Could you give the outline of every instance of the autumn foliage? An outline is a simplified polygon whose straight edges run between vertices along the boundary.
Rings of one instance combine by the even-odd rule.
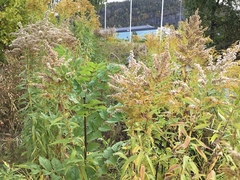
[[[149,179],[190,179],[194,178],[199,179],[217,179],[221,176],[239,178],[239,169],[237,157],[239,157],[239,149],[238,140],[239,127],[237,124],[239,117],[240,82],[238,73],[238,78],[227,76],[233,67],[238,67],[238,63],[234,61],[240,49],[240,45],[236,44],[221,55],[214,55],[214,50],[206,47],[207,38],[203,37],[203,33],[204,29],[200,26],[200,18],[197,13],[188,20],[180,25],[179,29],[168,37],[164,39],[162,47],[158,54],[154,54],[150,66],[146,66],[143,62],[135,60],[132,51],[130,54],[131,59],[128,67],[122,66],[122,72],[112,75],[110,86],[116,92],[110,96],[121,103],[114,108],[115,112],[122,112],[127,116],[124,120],[127,126],[127,131],[130,139],[128,144],[125,145],[122,152],[117,154],[122,158],[126,160],[122,168],[121,179],[126,179],[130,178],[137,179],[143,176],[142,168],[144,171],[144,178]],[[225,175],[221,175],[224,171]]]
[[[218,52],[213,48],[206,48],[210,38],[204,36],[204,29],[201,25],[201,21],[197,12],[185,22],[180,22],[178,30],[172,29],[171,33],[160,40],[159,36],[147,36],[145,42],[130,44],[101,36],[96,37],[93,30],[98,27],[98,21],[93,6],[86,1],[71,1],[63,0],[53,8],[59,15],[59,19],[54,20],[46,13],[42,20],[32,22],[25,26],[19,23],[19,30],[12,34],[15,38],[5,53],[8,63],[1,66],[0,86],[3,93],[0,97],[5,99],[1,102],[0,115],[4,118],[0,122],[0,130],[4,127],[9,128],[10,138],[0,139],[4,144],[19,150],[13,157],[22,154],[21,163],[6,155],[0,158],[5,158],[0,169],[0,178],[7,179],[67,179],[71,180],[80,179],[84,180],[91,179],[136,179],[144,180],[197,179],[202,180],[240,178],[240,128],[239,124],[240,110],[240,92],[239,65],[236,59],[240,49],[238,41],[225,51]],[[132,47],[129,55],[124,52]],[[30,7],[35,8],[32,3]]]

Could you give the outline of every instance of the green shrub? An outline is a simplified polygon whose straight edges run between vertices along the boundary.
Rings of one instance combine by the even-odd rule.
[[[52,171],[51,178],[57,179],[67,177],[70,179],[79,179],[98,178],[102,175],[107,173],[108,169],[116,160],[116,158],[104,151],[105,146],[110,146],[104,137],[107,132],[111,130],[113,126],[108,124],[106,121],[109,117],[106,107],[109,103],[107,96],[108,90],[108,73],[115,70],[114,66],[107,67],[104,63],[95,63],[90,61],[94,58],[90,45],[93,40],[91,35],[87,41],[83,41],[84,45],[79,48],[83,53],[76,55],[78,52],[77,39],[72,35],[70,31],[63,27],[56,27],[45,19],[34,24],[31,24],[26,27],[22,28],[15,34],[17,38],[10,44],[10,49],[7,53],[9,57],[17,58],[23,65],[23,69],[21,74],[22,80],[18,87],[25,92],[20,99],[20,111],[25,124],[22,133],[22,146],[26,150],[24,154],[27,158],[27,162],[18,166],[29,170],[29,175],[33,178],[47,178]],[[57,171],[55,166],[59,166],[65,167]],[[90,53],[83,51],[88,49]]]
[[[0,179],[7,180],[7,179],[16,180],[25,180],[26,178],[27,177],[23,175],[23,172],[21,172],[20,168],[15,167],[17,166],[12,165],[11,167],[8,163],[4,162],[3,163],[5,164],[1,165],[0,163]]]

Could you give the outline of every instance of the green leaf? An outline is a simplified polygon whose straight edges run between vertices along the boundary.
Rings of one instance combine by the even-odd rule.
[[[102,125],[103,121],[98,112],[94,112],[90,114],[87,119],[88,119],[88,123],[91,123],[91,125],[95,125],[95,127],[100,127]]]
[[[101,110],[99,113],[100,117],[104,120],[107,120],[108,116],[108,114],[107,110]]]
[[[91,76],[91,71],[88,70],[88,69],[84,69],[80,71],[81,76],[82,75],[81,78],[84,78],[82,76]],[[89,80],[91,79],[89,78],[88,78]],[[92,70],[92,69],[91,68],[91,70]]]
[[[65,178],[66,176],[66,180],[77,180],[81,179],[80,176],[79,168],[76,166],[71,166],[66,173]],[[84,172],[80,172],[82,173]],[[81,174],[83,175],[85,174]]]
[[[70,158],[71,160],[75,160],[77,155],[77,152],[74,148],[71,153]]]
[[[101,166],[98,170],[99,173],[102,174],[107,174],[108,173],[108,169],[106,165],[101,165]]]
[[[62,163],[58,160],[59,159],[53,158],[51,161],[52,166],[55,172],[59,172],[62,171],[63,165],[62,167]]]
[[[83,107],[89,108],[90,109],[94,109],[92,108],[97,109],[106,109],[105,105],[104,107],[104,102],[100,101],[96,99],[91,99],[88,103],[83,105]]]
[[[183,97],[183,101],[191,105],[191,104],[196,106],[197,104],[194,100],[189,97],[185,97],[184,99]]]
[[[116,143],[112,146],[112,150],[115,152],[119,151],[120,148],[124,145],[126,144],[122,141],[120,141]]]
[[[78,78],[77,81],[79,84],[82,84],[87,82],[91,80],[91,78],[86,76],[82,76]]]
[[[173,157],[172,155],[163,155],[163,157],[159,157],[161,158],[158,160],[163,161],[164,161]]]
[[[108,158],[112,156],[113,155],[113,151],[112,148],[108,147],[108,148],[104,150],[103,155],[104,158]]]
[[[46,170],[50,172],[51,172],[52,168],[50,160],[47,159],[40,156],[39,157],[39,162],[42,167]]]
[[[142,151],[137,155],[136,162],[137,168],[141,168],[140,167],[145,156],[144,157],[144,152]]]
[[[40,173],[40,170],[38,169],[31,169],[31,173],[32,175],[36,175]]]
[[[73,128],[73,133],[75,137],[79,137],[83,136],[83,127],[80,126],[78,127]]]
[[[113,154],[117,156],[118,156],[126,160],[128,159],[125,154],[124,154],[121,152],[117,152]]]
[[[72,165],[71,166],[78,164],[83,164],[84,162],[84,160],[83,159],[79,159],[75,158],[76,159],[71,159],[67,161],[66,165],[70,165],[68,166]]]
[[[187,180],[186,176],[184,176],[186,175],[182,173],[181,176],[180,180]]]
[[[89,142],[90,142],[99,138],[102,138],[102,135],[100,131],[96,130],[96,131],[89,134],[88,135],[87,139],[88,141]]]
[[[239,130],[240,130],[240,124],[238,123],[234,123],[233,126],[234,127]]]
[[[117,156],[112,156],[104,163],[109,164],[116,165],[118,159]]]
[[[183,166],[182,164],[183,171],[183,175],[186,168],[187,164],[188,165],[189,160],[189,156],[184,155],[183,160]]]
[[[84,166],[80,166],[80,171],[81,177],[84,177],[81,179],[85,180],[88,180],[89,178],[88,177]]]
[[[224,113],[219,107],[218,109],[218,115],[220,118],[222,120],[226,122],[227,121],[225,117],[224,118]]]
[[[123,166],[122,167],[122,173],[121,179],[124,179],[122,177],[123,177],[126,171],[134,160],[137,158],[137,155],[134,155],[130,157],[126,159],[126,160]]]
[[[155,174],[155,169],[153,165],[152,161],[149,157],[148,155],[145,155],[147,160],[152,172],[152,174]]]
[[[51,176],[51,180],[58,180],[62,179],[61,176],[59,176],[55,174],[52,173],[50,176]]]
[[[191,161],[192,162],[189,162],[190,167],[191,165],[191,170],[196,174],[194,175],[199,175],[199,171],[195,163]]]
[[[109,78],[107,74],[106,70],[102,70],[102,71],[97,74],[99,75],[97,75],[100,80],[103,81],[108,81],[108,77]]]
[[[32,162],[28,162],[23,164],[18,165],[18,167],[28,169],[40,169],[39,165],[36,164]]]
[[[61,122],[58,121],[60,121],[64,118],[63,117],[59,117],[57,118],[52,121],[51,120],[51,125],[49,126],[59,125],[63,125],[65,123]]]
[[[192,140],[196,140],[200,146],[205,147],[203,148],[211,149],[206,145],[200,140],[196,138],[192,138]]]
[[[200,124],[196,126],[192,129],[198,130],[199,129],[203,129],[209,126],[207,125],[209,124]]]
[[[86,67],[92,70],[97,67],[98,64],[97,64],[93,62],[89,61],[89,63],[88,61]]]
[[[108,119],[106,122],[111,124],[116,123],[122,121],[123,117],[122,113],[118,112],[120,113],[116,113],[114,114],[109,118]]]
[[[17,167],[31,170],[31,174],[34,175],[39,174],[41,171],[40,167],[38,167],[40,166],[36,164],[31,162],[26,162],[28,163],[21,164],[17,166]]]
[[[61,144],[66,145],[71,142],[73,141],[70,139],[59,139],[54,142],[49,145]]]
[[[42,171],[43,175],[48,175],[52,174],[52,172],[44,169]]]
[[[119,64],[115,64],[111,63],[107,66],[107,69],[112,73],[116,73],[120,71],[120,67]]]
[[[219,135],[216,133],[211,137],[210,142],[213,143],[216,139],[216,137],[217,139]]]
[[[68,95],[70,96],[68,97],[70,101],[74,102],[74,103],[78,104],[79,102],[76,96],[77,95],[72,93]]]
[[[95,142],[91,142],[89,143],[88,144],[87,149],[89,152],[97,150],[99,147],[100,146],[99,143]]]
[[[67,55],[66,51],[67,53],[67,51],[63,46],[58,44],[54,49],[58,54],[58,56],[59,58],[65,56],[63,55]]]
[[[106,132],[111,130],[111,127],[108,127],[110,126],[106,124],[102,126],[97,129],[102,132]]]

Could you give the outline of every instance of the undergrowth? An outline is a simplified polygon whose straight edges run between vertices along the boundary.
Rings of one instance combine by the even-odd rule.
[[[2,123],[20,121],[23,128],[19,137],[25,162],[16,164],[4,161],[0,174],[0,178],[11,179],[127,179],[169,179],[240,179],[240,160],[239,148],[240,128],[239,124],[240,94],[239,66],[235,60],[240,48],[238,43],[221,53],[205,47],[210,38],[202,36],[205,29],[201,26],[200,18],[197,13],[188,20],[180,24],[178,29],[174,31],[159,42],[159,36],[147,36],[145,43],[119,43],[113,39],[103,39],[95,36],[93,31],[77,18],[72,22],[63,26],[55,26],[46,19],[22,28],[13,35],[17,36],[6,53],[8,58],[16,61],[16,67],[21,75],[16,78],[14,73],[10,73],[9,77],[12,84],[8,84],[9,89],[14,89],[18,81],[19,90],[16,94],[15,100],[21,95],[20,99],[13,101],[12,91],[5,89],[4,98],[11,104],[12,110],[21,113],[17,120],[6,116],[9,120],[0,121]],[[1,106],[1,113],[6,113]]]

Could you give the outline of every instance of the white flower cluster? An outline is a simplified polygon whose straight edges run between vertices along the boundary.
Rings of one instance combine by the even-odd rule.
[[[206,85],[207,81],[207,78],[203,69],[200,64],[194,63],[194,67],[198,70],[199,74],[198,83],[201,85]]]

